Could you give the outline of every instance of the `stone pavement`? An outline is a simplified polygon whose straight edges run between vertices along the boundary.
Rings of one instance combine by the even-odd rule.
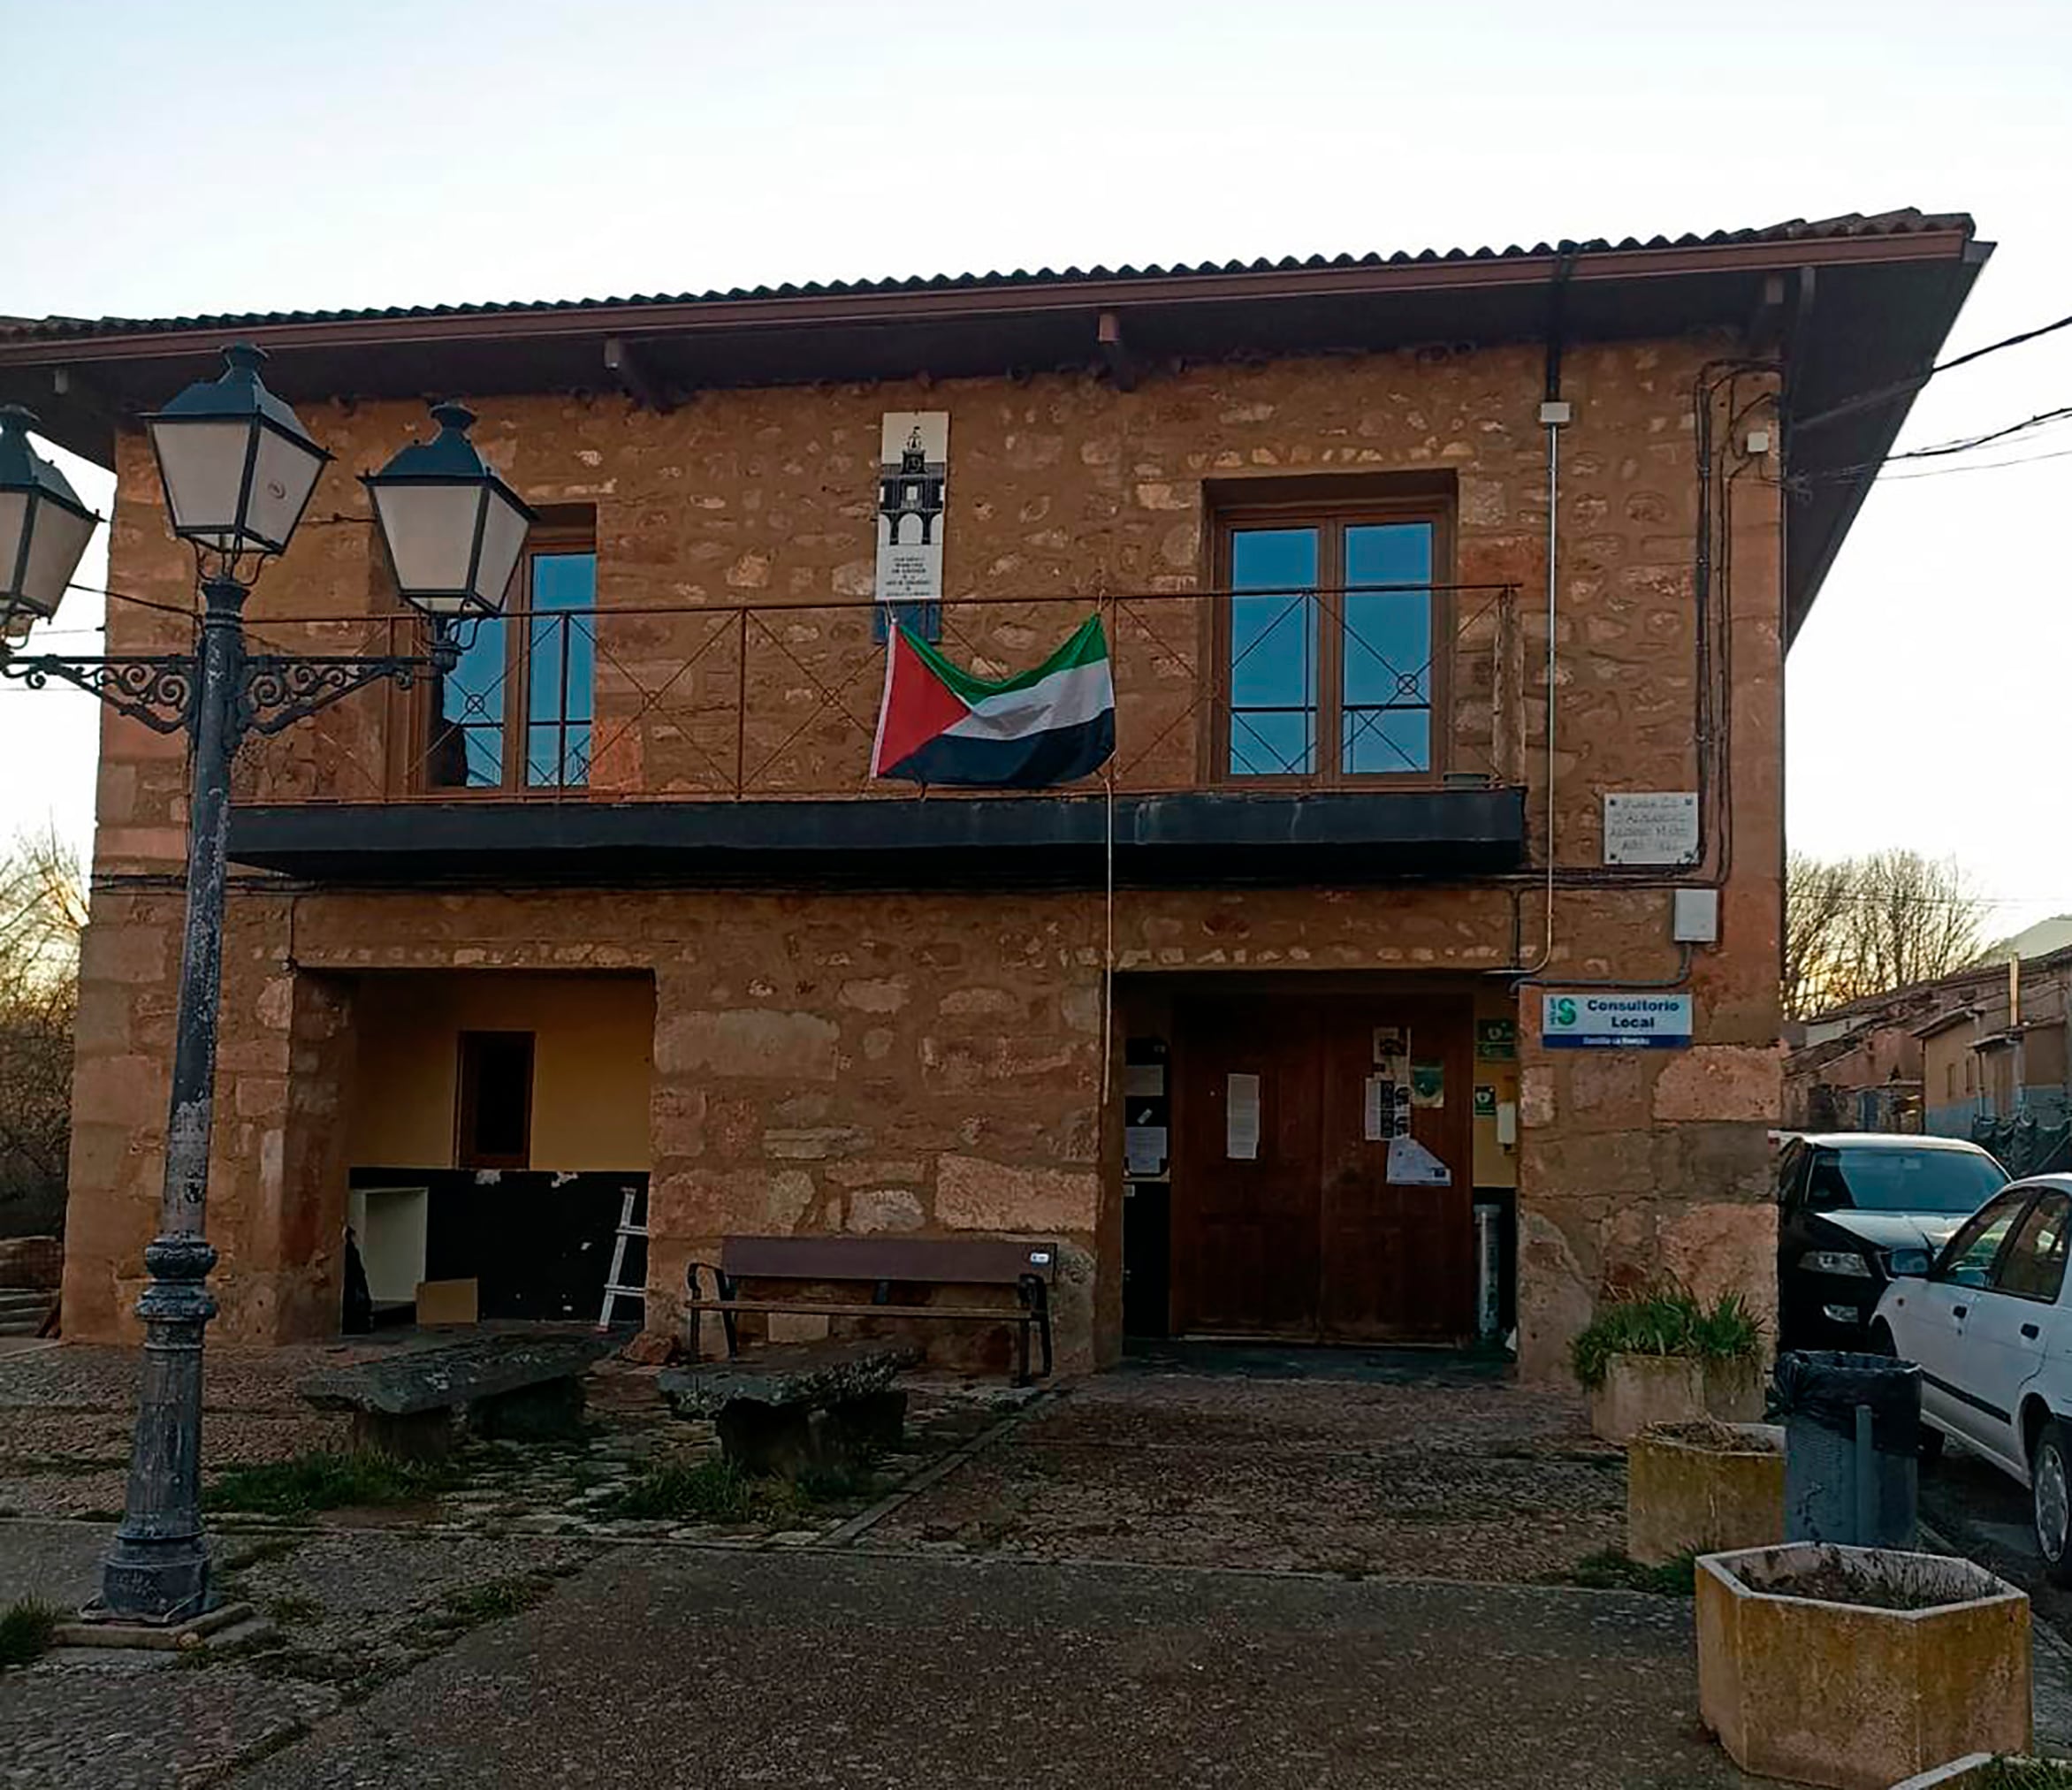
[[[240,1790],[556,1789],[605,1781],[625,1790],[762,1785],[958,1790],[995,1782],[1103,1790],[1162,1786],[1445,1790],[1700,1790],[1747,1784],[1698,1729],[1687,1604],[1641,1596],[1536,1588],[1375,1583],[1290,1575],[819,1554],[740,1554],[636,1546],[613,1549],[527,1615],[478,1633],[235,1779]]]

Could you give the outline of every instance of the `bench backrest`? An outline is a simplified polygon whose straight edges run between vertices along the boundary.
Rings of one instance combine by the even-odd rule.
[[[1060,1250],[1055,1241],[819,1237],[735,1237],[722,1238],[720,1266],[732,1278],[1013,1285],[1027,1276],[1055,1283]]]

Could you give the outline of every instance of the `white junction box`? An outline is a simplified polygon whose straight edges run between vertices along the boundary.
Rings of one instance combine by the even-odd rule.
[[[1718,941],[1718,890],[1709,887],[1683,887],[1672,891],[1672,939],[1677,943],[1713,944]]]

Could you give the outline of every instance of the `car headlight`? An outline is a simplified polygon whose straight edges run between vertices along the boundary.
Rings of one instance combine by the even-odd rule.
[[[1926,1249],[1903,1248],[1891,1251],[1886,1258],[1890,1273],[1895,1276],[1925,1276],[1932,1265],[1932,1254]]]
[[[1811,1251],[1802,1258],[1802,1265],[1810,1271],[1841,1276],[1869,1277],[1873,1274],[1870,1265],[1863,1254],[1843,1251]]]

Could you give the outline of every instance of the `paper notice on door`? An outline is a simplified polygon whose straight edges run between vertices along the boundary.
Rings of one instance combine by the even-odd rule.
[[[1168,1151],[1168,1129],[1164,1126],[1132,1126],[1125,1127],[1125,1166],[1127,1174],[1139,1176],[1153,1176],[1162,1173],[1166,1164]]]
[[[1158,1063],[1125,1065],[1124,1093],[1126,1096],[1162,1096],[1165,1093],[1164,1066]]]
[[[1261,1125],[1261,1078],[1256,1074],[1231,1073],[1226,1077],[1226,1154],[1229,1160],[1253,1161],[1257,1160]]]
[[[1384,1141],[1390,1136],[1392,1121],[1393,1085],[1380,1076],[1366,1078],[1364,1085],[1363,1141]]]
[[[1411,1104],[1421,1108],[1443,1108],[1444,1104],[1444,1073],[1443,1062],[1432,1061],[1413,1063],[1410,1072]]]
[[[1385,1065],[1398,1058],[1406,1058],[1410,1051],[1410,1035],[1407,1028],[1388,1026],[1373,1028],[1373,1063],[1377,1065]]]
[[[1447,1166],[1421,1144],[1409,1136],[1398,1136],[1390,1141],[1386,1170],[1386,1181],[1394,1184],[1436,1186],[1451,1186],[1452,1177]]]

